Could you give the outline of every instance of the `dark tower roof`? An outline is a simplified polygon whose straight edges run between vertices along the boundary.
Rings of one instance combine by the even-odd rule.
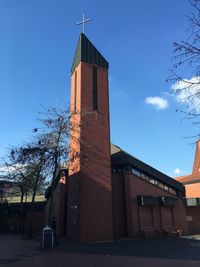
[[[108,69],[109,64],[106,60],[96,48],[83,33],[81,33],[79,38],[75,54],[72,65],[71,69],[71,73],[73,73],[75,69],[81,61],[92,64],[95,64],[101,67]]]

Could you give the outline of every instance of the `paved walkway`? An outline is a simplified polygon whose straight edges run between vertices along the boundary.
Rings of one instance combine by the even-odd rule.
[[[43,266],[54,267],[65,267],[67,266],[72,267],[77,266],[98,267],[102,266],[106,267],[113,266],[127,267],[131,266],[138,267],[158,267],[156,266],[165,267],[200,267],[200,236],[194,236],[179,238],[153,238],[145,239],[123,240],[114,242],[94,244],[78,244],[66,242],[65,240],[61,240],[59,247],[51,251],[45,251],[41,252],[39,249],[39,239],[27,240],[21,240],[19,236],[9,235],[4,235],[0,234],[0,267],[37,267]]]

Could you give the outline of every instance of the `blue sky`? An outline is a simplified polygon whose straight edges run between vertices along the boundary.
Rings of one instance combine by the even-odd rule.
[[[187,0],[158,0],[144,1],[136,0],[114,1],[78,0],[74,1],[58,0],[0,0],[0,7],[0,137],[0,153],[4,156],[7,147],[23,143],[31,136],[33,128],[37,126],[38,111],[44,106],[69,104],[70,88],[70,69],[81,27],[76,25],[84,13],[87,18],[92,18],[92,22],[86,24],[86,34],[110,63],[109,75],[110,85],[110,105],[111,141],[138,158],[169,175],[183,175],[191,172],[195,147],[189,144],[195,140],[184,138],[198,133],[198,129],[191,125],[189,121],[181,119],[182,115],[175,112],[176,108],[180,107],[173,96],[169,94],[171,84],[166,82],[172,63],[172,42],[186,39],[187,18],[184,16],[192,10]],[[156,109],[155,105],[146,102],[152,102],[150,97],[159,97],[165,100],[161,109]],[[180,174],[174,174],[174,169],[181,169]]]

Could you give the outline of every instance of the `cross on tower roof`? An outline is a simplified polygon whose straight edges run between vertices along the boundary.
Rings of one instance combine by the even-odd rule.
[[[82,31],[85,35],[85,23],[91,21],[91,19],[85,19],[84,15],[83,13],[82,21],[76,23],[76,25],[84,24],[83,25],[83,31]]]

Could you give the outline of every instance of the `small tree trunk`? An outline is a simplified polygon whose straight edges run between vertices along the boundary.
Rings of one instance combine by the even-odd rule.
[[[29,237],[32,238],[33,236],[33,216],[34,210],[35,198],[36,192],[33,192],[32,200],[30,210],[30,217],[29,232]]]
[[[30,213],[30,218],[29,233],[29,237],[32,238],[33,236],[33,215],[35,202],[35,198],[38,186],[39,179],[40,175],[40,170],[37,174],[37,176],[33,190],[32,200],[31,204]]]
[[[49,201],[50,201],[49,206],[48,222],[48,225],[51,226],[51,219],[52,215],[53,201],[54,189],[54,185],[56,177],[58,166],[58,152],[57,150],[55,154],[54,167],[53,175],[52,184],[52,188]]]
[[[22,227],[23,213],[23,205],[24,193],[25,192],[21,191],[21,195],[20,206],[20,210],[19,225],[18,232],[21,233],[22,233]]]
[[[22,234],[24,237],[25,229],[25,222],[26,212],[27,198],[27,192],[25,198],[25,203],[23,203],[23,213],[22,228]]]

